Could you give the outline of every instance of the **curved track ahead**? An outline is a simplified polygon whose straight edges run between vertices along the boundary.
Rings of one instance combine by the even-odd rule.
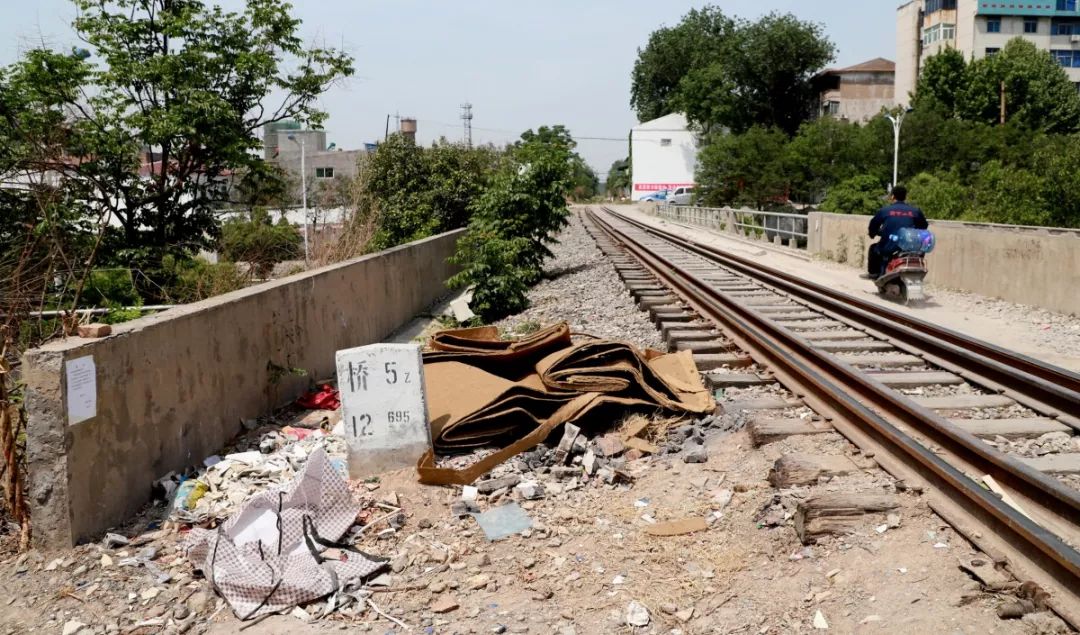
[[[727,336],[729,344],[770,369],[780,382],[864,451],[872,451],[879,464],[897,478],[925,487],[930,506],[978,547],[1004,565],[1021,581],[1033,581],[1046,593],[1039,596],[1074,627],[1080,626],[1080,501],[1080,494],[1022,460],[985,443],[963,427],[964,419],[946,419],[941,412],[981,409],[1002,414],[1001,429],[1017,421],[1007,418],[1017,410],[1036,414],[1022,421],[1055,430],[1080,431],[1080,375],[1058,368],[866,301],[849,296],[648,225],[606,209],[601,213],[587,212],[596,239],[632,259],[631,276],[655,280],[678,295],[680,307],[716,325]],[[914,398],[897,390],[899,386],[916,386],[921,384],[966,385],[965,397],[948,397]],[[984,475],[992,476],[1010,502],[984,488]]]

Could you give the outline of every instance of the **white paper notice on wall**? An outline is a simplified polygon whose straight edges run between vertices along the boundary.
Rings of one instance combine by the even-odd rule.
[[[97,399],[95,362],[91,355],[65,361],[66,381],[66,390],[69,425],[74,425],[97,416],[96,403]]]
[[[342,399],[342,412],[345,435],[349,448],[349,476],[354,479],[386,471],[413,466],[431,444],[420,346],[413,344],[375,344],[338,351],[336,357],[338,386]]]

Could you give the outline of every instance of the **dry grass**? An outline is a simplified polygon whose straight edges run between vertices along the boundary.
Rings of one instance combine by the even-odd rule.
[[[640,414],[633,414],[623,419],[617,429],[620,434],[626,436],[636,436],[656,445],[663,445],[666,441],[670,429],[679,425],[685,421],[685,417],[680,416],[672,417],[663,417],[658,415],[648,416]]]

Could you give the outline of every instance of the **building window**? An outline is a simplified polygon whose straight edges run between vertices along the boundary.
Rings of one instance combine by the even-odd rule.
[[[924,12],[927,14],[931,14],[943,10],[955,10],[957,7],[957,0],[926,0]]]
[[[1024,34],[1036,34],[1038,31],[1038,22],[1037,18],[1024,18]]]
[[[1076,51],[1070,50],[1052,50],[1051,52],[1055,59],[1062,66],[1068,68],[1080,68],[1080,50]]]
[[[840,108],[840,101],[831,100],[827,101],[823,104],[823,110],[826,115],[834,116],[839,114]]]
[[[1073,35],[1080,34],[1080,23],[1074,19],[1053,19],[1051,23],[1051,35]]]
[[[942,40],[955,40],[955,24],[941,24],[941,36]]]
[[[985,53],[986,57],[990,57],[995,55],[1000,52],[1000,48],[994,47],[989,47],[985,49]]]
[[[660,141],[660,145],[663,147],[671,146],[672,142],[672,139],[668,138],[662,138]]]
[[[987,23],[987,33],[1001,33],[1001,18],[988,18]]]
[[[334,167],[319,167],[315,168],[315,178],[326,179],[330,179],[334,178]]]
[[[1058,11],[1077,11],[1077,0],[1057,0],[1057,7],[1056,7]]]
[[[941,25],[939,24],[923,29],[923,42],[924,46],[928,46],[940,40],[941,34]]]

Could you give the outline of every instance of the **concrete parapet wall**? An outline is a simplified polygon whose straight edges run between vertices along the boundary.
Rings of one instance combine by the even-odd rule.
[[[939,286],[971,292],[1068,314],[1080,315],[1080,230],[1019,227],[949,221],[931,221],[930,228],[936,236],[936,248],[928,258],[929,282]],[[823,258],[865,268],[867,247],[873,240],[866,235],[870,216],[812,212],[810,216],[808,251]]]
[[[240,431],[242,422],[298,397],[313,379],[333,377],[336,350],[380,341],[446,293],[444,281],[456,271],[446,260],[453,254],[461,230],[249,288],[114,326],[113,335],[100,339],[68,338],[27,352],[22,362],[28,415],[27,454],[35,538],[43,546],[67,546],[93,538],[133,515],[150,499],[153,481],[171,471],[198,463],[215,452]],[[92,355],[96,368],[97,416],[69,426],[65,361]],[[293,368],[308,371],[305,378],[286,371]]]

